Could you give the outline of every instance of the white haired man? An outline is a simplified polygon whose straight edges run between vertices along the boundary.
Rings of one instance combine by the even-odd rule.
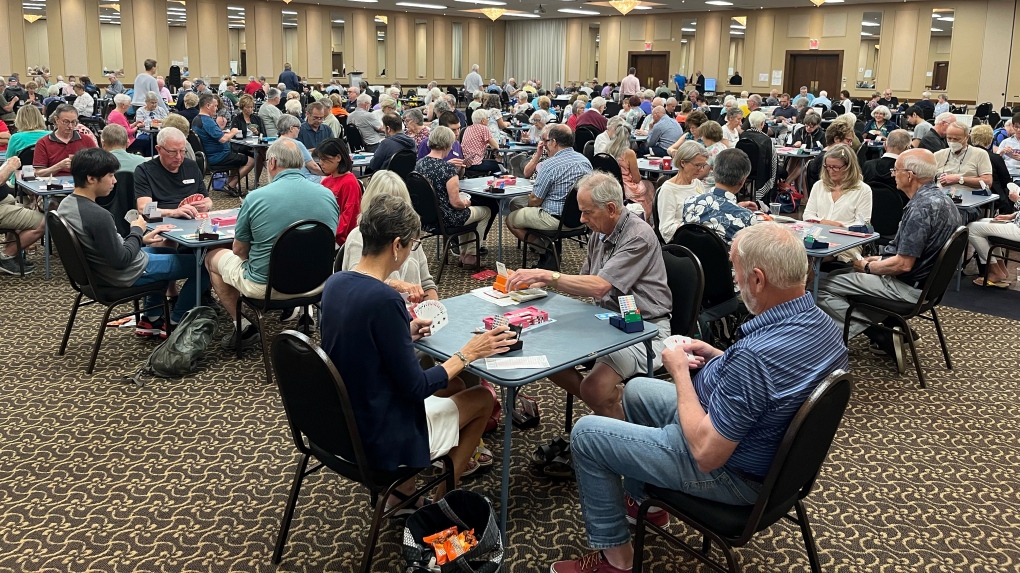
[[[471,68],[471,72],[466,76],[463,84],[467,93],[472,94],[482,88],[483,84],[483,80],[481,76],[478,72],[479,68],[479,64],[473,64]]]
[[[366,94],[362,94],[356,98],[357,106],[353,112],[349,114],[347,121],[348,127],[354,127],[358,129],[362,137],[363,143],[367,151],[374,152],[384,138],[385,130],[380,119],[368,110],[370,109],[372,97]]]
[[[644,484],[651,483],[719,503],[748,506],[754,504],[773,458],[794,415],[818,384],[834,371],[848,368],[847,349],[835,324],[817,308],[803,286],[809,267],[803,243],[791,230],[773,222],[740,230],[730,249],[736,279],[748,308],[755,317],[740,327],[745,337],[723,352],[699,340],[662,351],[662,360],[674,383],[648,378],[635,378],[626,385],[622,399],[627,421],[599,416],[585,416],[573,427],[571,446],[588,543],[596,551],[577,560],[556,562],[551,573],[621,573],[629,570],[634,554],[627,522],[636,519],[638,506],[645,499]],[[665,527],[669,514],[653,507],[646,519]],[[779,359],[791,348],[805,349],[807,355],[795,361]]]

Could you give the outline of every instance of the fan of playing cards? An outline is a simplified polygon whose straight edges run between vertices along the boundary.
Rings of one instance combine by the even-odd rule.
[[[182,200],[179,207],[189,204],[201,203],[205,201],[205,196],[196,193]]]
[[[415,316],[418,318],[431,320],[430,331],[433,335],[441,329],[448,323],[448,312],[445,306],[441,302],[433,300],[425,300],[414,307],[413,311]]]

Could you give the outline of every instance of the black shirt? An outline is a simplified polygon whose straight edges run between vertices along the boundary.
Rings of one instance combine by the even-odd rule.
[[[945,139],[940,136],[939,135],[934,128],[926,133],[919,143],[919,147],[926,149],[934,153],[942,149],[948,148],[948,144]]]
[[[196,162],[190,159],[186,158],[176,173],[168,172],[157,157],[151,161],[147,161],[136,168],[134,174],[135,194],[136,198],[149,197],[162,209],[174,209],[178,208],[182,200],[194,194],[208,195],[203,179],[203,175]]]
[[[785,108],[781,107],[775,107],[772,114],[774,117],[781,118],[793,119],[797,117],[797,109],[791,105]]]

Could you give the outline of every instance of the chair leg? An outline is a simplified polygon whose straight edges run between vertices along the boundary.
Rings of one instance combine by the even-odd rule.
[[[740,573],[741,569],[734,550],[729,546],[725,544],[721,544],[721,548],[726,559],[728,568],[731,573]]]
[[[632,573],[642,573],[643,569],[643,552],[645,535],[646,513],[642,513],[639,507],[639,513],[635,528],[634,545],[634,556],[632,566]]]
[[[703,534],[702,547],[701,551],[707,556],[711,550],[711,540],[709,536]]]
[[[360,569],[361,573],[368,573],[370,572],[374,554],[374,550],[378,540],[378,535],[382,519],[385,512],[385,504],[389,493],[387,490],[386,495],[381,495],[376,504],[372,522],[369,531],[363,556],[361,568]]]
[[[72,307],[65,330],[58,354],[59,355],[64,355],[69,338],[81,301],[83,294],[79,292]]]
[[[276,544],[272,558],[273,564],[279,564],[281,560],[284,547],[286,543],[287,536],[294,512],[300,489],[305,474],[305,470],[310,457],[308,454],[304,454],[299,461],[290,492],[278,535]]]
[[[947,343],[941,325],[934,307],[931,310],[933,321],[937,332],[947,368],[947,369],[952,370],[953,366]]]
[[[564,425],[566,434],[569,436],[572,429],[573,403],[574,397],[570,392],[566,392],[566,399],[565,416]]]
[[[527,241],[528,235],[526,232],[525,238],[523,242],[522,253],[522,262],[520,268],[524,269],[528,268],[527,266],[528,252],[529,248],[529,244]],[[519,245],[521,244],[521,241],[518,241]]]
[[[794,505],[804,540],[812,573],[821,573],[822,570],[820,564],[815,543],[811,532],[807,514],[802,502],[799,499]]]
[[[239,296],[236,305],[236,338],[235,345],[236,357],[239,361],[242,357],[242,338],[241,334],[242,316],[242,300]]]
[[[907,321],[898,316],[897,317],[903,326],[903,331],[901,338],[905,339],[909,346],[914,363],[916,372],[918,376],[921,389],[922,388],[926,388],[926,382],[921,364],[920,363],[916,348],[916,345],[910,332],[910,329]]]
[[[850,325],[852,320],[852,316],[854,308],[854,304],[850,302],[844,319],[843,336],[844,345],[848,344],[849,340]]]
[[[169,300],[165,295],[162,296],[162,300],[164,323],[166,326],[168,336],[172,334],[173,328],[170,317],[171,317]],[[137,299],[136,302],[137,305]]]
[[[113,307],[111,306],[107,306],[102,319],[99,325],[99,328],[87,370],[87,374],[92,374],[101,344],[104,337],[107,326]]]
[[[264,314],[259,310],[255,308],[256,317],[263,354],[263,358],[266,371],[266,379],[267,383],[273,383],[271,358],[268,338],[265,334]]]

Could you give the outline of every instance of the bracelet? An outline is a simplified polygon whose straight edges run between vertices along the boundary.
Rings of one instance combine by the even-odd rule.
[[[457,351],[454,355],[462,360],[465,367],[471,362],[462,351]]]

